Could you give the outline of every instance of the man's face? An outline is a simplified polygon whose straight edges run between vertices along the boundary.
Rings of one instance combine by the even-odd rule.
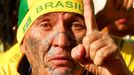
[[[132,13],[134,13],[134,9],[130,9],[132,10],[124,12],[123,11],[119,13],[114,15],[113,17],[115,17],[115,21],[114,19],[113,23],[111,22],[112,23],[107,26],[111,34],[118,36],[124,36],[128,34],[134,35],[133,31],[134,33],[134,20],[133,22],[134,18],[134,14]]]
[[[110,33],[117,36],[124,36],[128,34],[132,34],[133,36],[134,32],[133,34],[134,30],[133,32],[134,28],[134,20],[133,22],[134,18],[134,13],[133,15],[134,11],[134,8],[132,7],[127,10],[126,11],[126,6],[123,6],[123,1],[131,1],[129,0],[122,0],[122,3],[121,0],[107,0],[107,2],[104,8],[105,9],[102,9],[97,15],[96,13],[97,18],[96,19],[99,27],[97,27],[101,30],[105,27],[107,27],[108,28]]]
[[[53,75],[69,75],[74,74],[78,75],[80,74],[80,70],[82,70],[82,69],[78,63],[73,60],[71,56],[71,49],[80,43],[82,43],[82,40],[86,33],[86,28],[85,26],[83,17],[77,14],[71,13],[50,13],[48,14],[43,15],[37,19],[29,29],[27,32],[22,44],[25,53],[30,63],[32,68],[32,72],[33,72],[39,75],[40,74],[48,75],[46,74]]]

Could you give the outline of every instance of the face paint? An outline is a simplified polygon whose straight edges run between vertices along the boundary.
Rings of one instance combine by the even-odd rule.
[[[58,74],[61,75],[65,75],[77,73],[81,73],[82,67],[80,67],[80,65],[72,59],[71,55],[71,51],[73,47],[75,47],[79,42],[80,44],[82,39],[85,35],[86,30],[84,26],[83,28],[84,23],[84,19],[79,16],[72,13],[51,13],[51,14],[43,16],[42,18],[37,19],[37,21],[31,26],[24,39],[24,43],[28,44],[25,46],[27,47],[26,54],[29,60],[32,59],[32,61],[30,61],[33,71],[36,71],[33,73],[40,73],[40,71],[45,72],[45,75],[48,71],[48,73],[54,75]],[[71,21],[70,19],[71,17]],[[51,17],[52,16],[54,17]],[[75,16],[77,17],[74,17]],[[79,70],[81,71],[78,71]]]

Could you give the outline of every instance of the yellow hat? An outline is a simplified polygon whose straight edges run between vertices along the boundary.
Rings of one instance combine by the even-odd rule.
[[[17,39],[20,44],[25,34],[28,29],[37,18],[42,15],[50,12],[73,12],[78,14],[83,15],[83,5],[82,0],[21,0],[20,3],[19,11],[18,24],[19,25],[17,33]]]

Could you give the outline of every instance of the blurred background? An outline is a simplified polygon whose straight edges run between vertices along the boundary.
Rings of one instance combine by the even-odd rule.
[[[17,42],[16,40],[16,36],[17,24],[18,19],[17,18],[18,14],[19,0],[0,0],[0,52],[5,52],[7,50]]]

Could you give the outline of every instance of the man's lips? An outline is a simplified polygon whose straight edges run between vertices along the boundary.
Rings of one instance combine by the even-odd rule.
[[[128,19],[126,18],[121,18],[116,21],[120,24],[124,24],[127,23]]]
[[[115,22],[115,23],[119,31],[120,30],[126,30],[127,28],[128,19],[126,18],[121,18],[119,19]]]
[[[68,67],[71,61],[71,59],[66,56],[62,56],[56,55],[58,56],[55,56],[47,62],[53,62],[54,65],[59,66],[67,66],[68,64]]]

